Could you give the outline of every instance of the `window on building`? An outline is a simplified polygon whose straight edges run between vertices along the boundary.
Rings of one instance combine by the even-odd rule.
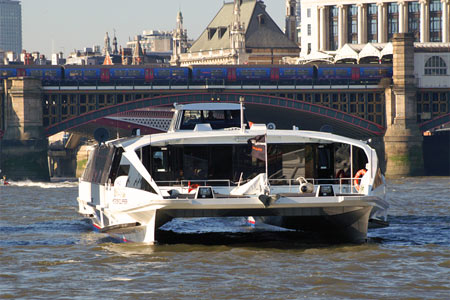
[[[311,36],[311,24],[308,24],[307,27],[307,35],[310,36]]]
[[[329,39],[329,50],[336,50],[338,47],[338,7],[336,6],[332,6],[329,10],[329,21],[330,19],[329,26],[329,34],[330,32]]]
[[[208,40],[211,40],[215,33],[216,33],[217,29],[218,28],[208,28]]]
[[[444,60],[439,56],[432,56],[426,61],[424,71],[425,75],[438,76],[447,74],[447,66]]]
[[[307,10],[307,17],[310,18],[311,16],[311,10],[309,7]]]
[[[225,34],[227,30],[227,27],[220,27],[218,33],[218,38],[221,39]]]
[[[258,16],[258,20],[260,25],[264,25],[265,23],[265,15],[263,14],[259,14]]]
[[[398,3],[388,3],[388,7],[387,5],[388,11],[388,40],[391,42],[394,34],[399,32],[398,28],[399,22]]]
[[[440,0],[431,0],[430,3],[430,42],[441,42],[442,40],[442,35],[441,31],[442,27],[442,11],[441,7],[442,7]]]
[[[419,2],[408,2],[408,32],[413,33],[416,42],[420,41],[420,26],[419,28],[420,20],[420,6]]]
[[[347,39],[349,43],[356,44],[358,43],[358,39],[357,10],[358,12],[357,7],[356,5],[350,5],[348,8],[348,21],[347,19],[348,27],[348,31],[347,29],[348,34]]]
[[[367,32],[367,41],[372,43],[376,43],[378,39],[377,32],[377,5],[375,4],[368,4],[367,7],[367,21],[368,25]]]

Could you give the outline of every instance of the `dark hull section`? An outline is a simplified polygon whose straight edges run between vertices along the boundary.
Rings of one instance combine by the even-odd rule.
[[[367,235],[368,223],[371,207],[326,207],[321,209],[322,214],[314,216],[270,216],[261,218],[264,223],[290,229],[314,232],[329,240],[335,241],[361,243],[366,241]]]

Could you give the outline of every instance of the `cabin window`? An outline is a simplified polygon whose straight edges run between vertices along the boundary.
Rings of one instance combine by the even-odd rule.
[[[185,130],[190,130],[194,129],[197,124],[208,123],[211,125],[212,129],[220,129],[234,127],[240,127],[240,111],[236,110],[206,111],[202,111],[197,110],[193,111],[184,111],[180,127],[180,129]]]
[[[159,180],[168,181],[173,180],[171,173],[171,169],[169,159],[169,151],[168,147],[163,147],[159,148],[153,148],[151,154],[152,159],[151,162],[151,166],[146,168],[152,170],[150,173],[155,180]],[[149,147],[145,147],[145,152],[149,151]],[[144,162],[144,166],[148,166],[148,162]]]
[[[334,169],[336,174],[335,175],[336,178],[351,178],[350,169],[350,145],[348,144],[335,144],[334,155]]]
[[[206,121],[210,121],[225,120],[225,115],[224,111],[203,111],[203,116],[205,116]]]
[[[194,129],[196,125],[202,123],[201,119],[202,117],[201,112],[200,110],[196,110],[194,111],[184,111],[184,113],[180,129]]]
[[[271,184],[289,184],[289,180],[294,180],[299,177],[306,177],[306,154],[307,150],[305,145],[297,145],[280,144],[276,145],[269,145],[268,151],[269,167],[269,177],[271,180]]]
[[[113,156],[115,149],[114,147],[110,147],[103,145],[96,147],[91,153],[89,158],[88,163],[82,177],[83,180],[89,182],[100,184],[105,184],[109,178],[111,165]]]
[[[208,167],[209,167],[208,160],[211,153],[209,153],[210,147],[197,147],[194,146],[190,147],[185,147],[183,153],[183,168],[185,177],[194,180],[204,180],[208,179],[209,172]]]
[[[145,178],[141,175],[133,165],[130,165],[129,173],[128,175],[128,179],[126,183],[126,187],[138,189],[146,191],[152,193],[157,194],[153,187],[149,184]]]
[[[319,146],[318,156],[319,160],[319,169],[322,170],[329,169],[331,168],[331,164],[330,149],[323,146]]]
[[[251,150],[247,144],[238,145],[171,145],[164,147],[152,147],[149,154],[149,147],[143,147],[143,157],[147,156],[153,158],[147,161],[143,158],[143,163],[155,181],[167,184],[173,184],[190,181],[202,184],[221,185],[228,184],[227,180],[237,183],[241,177],[245,181],[265,172],[265,162],[250,156]],[[320,179],[330,180],[334,183],[336,178],[350,178],[350,145],[335,143],[333,144],[268,144],[269,177],[272,185],[288,184],[299,177],[304,177],[308,179]],[[353,168],[355,173],[366,165],[367,159],[363,150],[353,146]],[[344,174],[337,174],[342,169]]]
[[[161,151],[156,151],[152,153],[152,156],[154,168],[153,169],[157,172],[167,172],[168,170],[168,155],[167,148],[161,148]]]
[[[119,159],[120,163],[119,166],[116,168],[114,172],[116,176],[112,176],[113,174],[112,172],[111,176],[111,183],[115,186],[126,186],[127,180],[128,182],[128,177],[130,170],[130,164],[127,158],[123,156],[122,156],[120,160]]]
[[[352,177],[361,169],[365,169],[368,162],[368,159],[363,149],[357,147],[353,147],[353,173]]]
[[[114,157],[112,160],[111,168],[110,172],[109,179],[112,183],[114,183],[117,177],[121,176],[128,175],[129,167],[129,163],[125,164],[124,163],[125,157],[122,156],[123,152],[123,148],[116,148],[115,150]]]
[[[316,165],[317,173],[318,178],[322,179],[329,178],[334,178],[334,167],[332,164],[333,160],[334,162],[334,157],[333,146],[332,144],[326,145],[319,145],[318,144],[316,153],[317,163]]]
[[[222,180],[222,182],[217,182],[214,184],[224,184],[226,180],[232,180],[233,160],[234,146],[229,146],[219,145],[215,146],[181,145],[175,145],[162,148],[156,147],[152,147],[152,167],[148,163],[144,163],[145,168],[152,170],[151,174],[154,180],[158,182],[164,182],[168,184],[183,181],[181,180],[198,181],[201,183],[207,180]],[[155,165],[158,163],[163,164],[162,168]],[[170,161],[168,158],[170,152]],[[162,158],[162,162],[158,160]]]

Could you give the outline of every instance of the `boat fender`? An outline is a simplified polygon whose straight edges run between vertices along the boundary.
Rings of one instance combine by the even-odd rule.
[[[360,169],[356,174],[353,181],[355,188],[359,193],[360,190],[360,179],[366,174],[367,170],[365,169]]]
[[[174,189],[170,190],[169,189],[168,194],[171,196],[169,197],[177,198],[180,194],[180,192],[178,190]]]
[[[304,177],[298,177],[296,180],[298,181],[300,185],[299,190],[300,193],[313,193],[314,189],[314,185],[313,184],[308,182]]]

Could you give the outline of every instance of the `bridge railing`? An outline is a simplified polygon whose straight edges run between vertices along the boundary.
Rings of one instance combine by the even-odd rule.
[[[80,81],[72,80],[70,81],[49,81],[43,82],[43,87],[52,87],[57,90],[72,87],[75,89],[82,89],[88,87],[101,90],[105,87],[116,89],[124,87],[132,87],[132,89],[158,89],[162,87],[166,89],[179,89],[180,87],[189,89],[208,88],[212,87],[217,88],[241,88],[251,86],[254,88],[275,89],[289,87],[302,87],[307,86],[312,89],[316,88],[323,88],[335,86],[348,87],[354,86],[369,87],[376,87],[379,81],[357,80],[359,81],[345,80],[285,80],[281,81],[259,80],[245,80],[228,82],[224,80],[185,81],[162,81],[148,82],[137,80],[127,80],[103,82],[101,81]]]

